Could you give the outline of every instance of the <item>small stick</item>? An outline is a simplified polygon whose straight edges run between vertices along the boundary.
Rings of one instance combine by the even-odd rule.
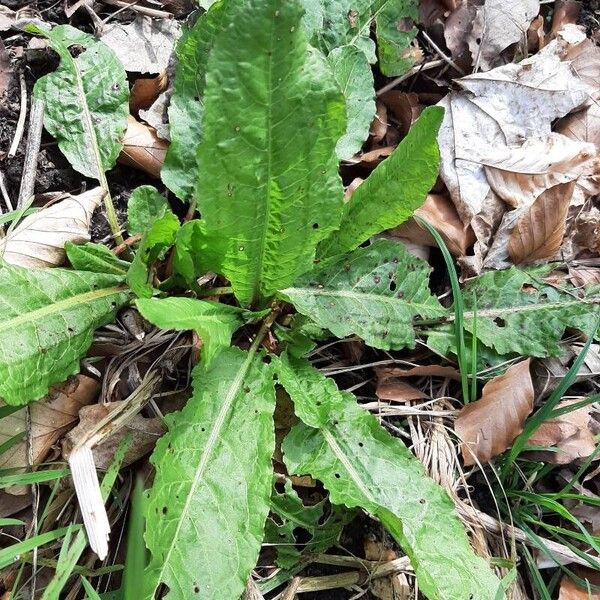
[[[127,248],[141,240],[142,237],[140,233],[130,237],[125,240],[120,244],[111,251],[117,256],[123,253]]]
[[[26,84],[24,75],[21,71],[19,75],[21,99],[20,100],[20,110],[14,137],[8,153],[8,158],[13,158],[16,154],[19,145],[23,135],[27,111],[27,99],[28,101]]]
[[[401,83],[422,71],[429,70],[443,65],[445,61],[441,59],[436,59],[436,60],[413,66],[411,69],[402,75],[392,80],[376,92],[376,96],[379,96],[394,88]]]
[[[282,596],[281,595],[281,600],[294,600],[296,597],[296,593],[298,590],[300,583],[300,577],[294,577],[290,582],[286,588]]]
[[[168,12],[150,8],[149,7],[139,6],[135,3],[131,3],[120,0],[102,0],[103,3],[122,8],[129,8],[134,11],[151,17],[160,18],[165,18],[169,19],[173,18],[173,14]]]
[[[444,53],[425,31],[422,31],[423,36],[429,43],[442,59],[446,62],[461,74],[461,75],[465,75],[464,70],[459,67],[451,58]]]
[[[17,208],[21,208],[25,203],[34,193],[43,124],[44,108],[45,104],[43,100],[37,98],[33,100],[30,118],[21,183],[17,204]]]
[[[6,182],[5,177],[3,171],[0,170],[0,192],[5,203],[11,213],[14,209],[9,195],[6,186]],[[1,207],[0,209],[0,214],[2,214]]]

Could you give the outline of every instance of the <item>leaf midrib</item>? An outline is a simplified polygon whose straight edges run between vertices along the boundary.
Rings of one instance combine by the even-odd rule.
[[[255,305],[260,296],[260,290],[265,260],[267,235],[269,230],[271,203],[272,154],[273,141],[272,128],[273,84],[273,61],[275,41],[275,17],[274,15],[271,21],[271,28],[269,50],[267,55],[268,65],[267,100],[267,121],[266,125],[267,139],[267,173],[265,189],[265,217],[263,221],[259,239],[259,250],[256,267],[253,271],[254,279],[252,286],[251,299],[250,305]]]
[[[349,290],[333,290],[313,288],[299,288],[291,287],[281,291],[287,295],[297,293],[301,295],[307,295],[336,298],[346,298],[360,300],[369,300],[375,302],[382,302],[392,305],[396,305],[423,310],[445,312],[444,309],[437,306],[413,302],[404,299],[391,296],[380,295],[372,293],[357,292]]]
[[[49,304],[37,309],[23,313],[0,323],[0,334],[13,328],[17,328],[22,325],[34,321],[40,321],[59,313],[65,312],[70,308],[109,296],[122,293],[126,290],[126,286],[115,286],[113,287],[100,289],[75,295]]]

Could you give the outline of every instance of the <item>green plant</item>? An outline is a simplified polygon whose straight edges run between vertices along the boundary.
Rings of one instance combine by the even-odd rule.
[[[370,2],[369,18],[353,32],[332,30],[308,21],[298,0],[217,1],[180,40],[170,122],[173,141],[161,176],[176,196],[191,203],[183,225],[157,190],[143,186],[129,199],[128,233],[142,236],[131,263],[116,258],[101,245],[67,246],[67,254],[74,269],[28,270],[5,266],[0,269],[0,302],[5,310],[0,330],[0,394],[8,404],[23,404],[43,396],[50,386],[76,372],[91,343],[94,329],[111,321],[119,308],[133,302],[145,318],[162,329],[195,330],[203,341],[201,361],[193,370],[193,393],[183,411],[167,416],[169,431],[158,443],[151,460],[157,472],[145,507],[145,542],[152,555],[144,576],[145,599],[166,585],[168,598],[238,598],[259,555],[269,511],[281,510],[283,499],[272,494],[276,385],[289,393],[298,419],[281,446],[288,471],[321,479],[339,516],[342,507],[363,509],[381,521],[413,562],[421,591],[431,599],[496,599],[501,586],[484,561],[474,554],[448,495],[428,477],[418,460],[348,394],[304,359],[317,333],[338,336],[358,335],[373,348],[391,350],[415,347],[417,335],[427,336],[430,345],[445,354],[456,352],[460,358],[464,400],[468,401],[468,367],[475,377],[476,357],[522,354],[538,356],[555,353],[566,326],[586,329],[599,296],[577,298],[573,289],[543,283],[546,267],[515,269],[474,278],[460,295],[457,278],[453,278],[455,308],[445,308],[429,290],[430,267],[395,241],[369,239],[409,218],[435,182],[439,160],[436,138],[443,111],[437,107],[427,108],[391,156],[379,165],[345,205],[339,172],[339,141],[349,136],[345,97],[340,88],[338,49],[361,48],[355,60],[373,59],[368,26],[376,18],[379,40],[388,29],[385,18],[390,2]],[[67,29],[47,33],[63,58],[60,89],[76,87],[87,107],[99,99],[87,96],[86,79],[76,78],[83,59],[73,60],[65,49],[75,38],[85,47],[92,43]],[[61,144],[67,155],[81,134],[85,148],[105,148],[89,128]],[[312,533],[316,511],[304,513],[289,488],[284,498]],[[333,519],[327,536],[314,535],[309,545],[321,549],[336,539],[340,524]],[[114,139],[110,156],[94,155],[94,175],[105,185],[104,170],[113,158]],[[223,279],[218,287],[200,286],[197,278],[211,271]],[[64,555],[71,563],[81,551],[79,535]],[[63,99],[50,95],[49,123]],[[275,352],[265,342],[272,333],[277,338]],[[279,558],[289,568],[298,555]],[[389,39],[378,46],[384,57]],[[120,119],[121,96],[113,118]],[[167,269],[158,269],[168,254]]]

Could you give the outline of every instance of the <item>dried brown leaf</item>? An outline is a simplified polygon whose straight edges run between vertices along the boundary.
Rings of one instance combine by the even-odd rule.
[[[552,187],[541,194],[527,211],[520,218],[513,229],[508,242],[508,254],[515,264],[527,263],[550,258],[556,254],[562,243],[566,227],[566,219],[571,198],[575,188],[575,182],[570,182]]]
[[[0,97],[7,91],[13,78],[13,71],[10,58],[2,40],[0,38]]]
[[[104,194],[103,190],[98,187],[77,196],[71,196],[26,217],[0,241],[0,253],[5,261],[13,265],[31,268],[60,266],[65,260],[64,244],[68,241],[75,243],[84,243],[90,240],[89,230],[93,212],[101,202]]]
[[[378,100],[376,106],[376,113],[370,127],[370,132],[373,142],[378,144],[385,138],[388,128],[387,109],[384,103]]]
[[[130,116],[128,118],[128,125],[123,142],[123,149],[118,158],[118,162],[137,168],[159,179],[161,169],[164,162],[168,147],[168,143],[158,137],[152,128],[141,123]]]
[[[133,113],[138,113],[140,109],[148,109],[155,101],[158,97],[160,93],[166,89],[168,80],[166,72],[164,72],[155,77],[149,78],[140,78],[135,81],[132,87],[129,102],[130,111]]]
[[[577,23],[581,9],[581,3],[577,0],[556,0],[554,3],[554,7],[550,35],[554,37],[567,25],[575,25]]]
[[[600,600],[600,592],[592,592],[578,586],[567,576],[563,576],[561,582],[558,600]]]
[[[32,428],[31,436],[33,441],[33,464],[39,464],[45,459],[53,445],[71,428],[76,424],[80,409],[96,400],[100,389],[99,383],[93,379],[80,374],[71,378],[64,383],[54,387],[45,398],[30,405]],[[0,419],[0,444],[21,433],[25,433],[27,428],[26,407]],[[28,464],[27,457],[27,444],[25,440],[0,454],[0,468],[23,468]]]
[[[600,285],[600,268],[588,267],[579,267],[573,268],[569,267],[569,276],[574,286],[584,288],[593,285]]]
[[[422,206],[415,211],[416,215],[428,221],[442,236],[452,254],[459,257],[464,256],[475,241],[475,237],[472,228],[463,224],[454,205],[447,196],[439,194],[429,194]],[[423,244],[435,248],[437,244],[431,235],[424,230],[414,219],[410,219],[393,230],[393,234],[410,240],[415,243]]]
[[[137,413],[126,425],[92,449],[95,464],[98,469],[105,470],[111,463],[120,443],[127,434],[132,434],[132,439],[123,460],[123,466],[127,466],[150,452],[158,440],[166,431],[162,418],[146,418]],[[79,414],[80,422],[78,426],[71,430],[63,440],[63,456],[67,456],[76,443],[87,436],[89,432],[95,429],[98,422],[105,418],[108,414],[117,409],[126,401],[118,401],[106,404],[99,404],[83,407]]]
[[[510,447],[515,438],[522,432],[524,423],[527,417],[533,411],[534,391],[529,369],[530,358],[510,366],[506,373],[489,381],[483,388],[481,399],[462,408],[455,422],[455,430],[461,442],[461,450],[465,465],[484,464]]]
[[[454,61],[468,68],[472,63],[472,58],[469,50],[468,39],[473,27],[473,22],[477,13],[477,7],[469,2],[463,2],[459,7],[450,14],[445,24],[444,33],[445,41]]]
[[[376,390],[376,395],[380,400],[400,402],[406,402],[414,400],[419,400],[427,398],[427,395],[417,388],[398,378],[386,378],[379,381]]]
[[[388,118],[392,117],[398,127],[399,133],[403,137],[407,134],[411,126],[416,120],[421,112],[421,108],[418,95],[414,93],[408,93],[395,90],[391,90],[378,97],[386,106],[388,110]]]
[[[369,167],[374,167],[386,158],[391,155],[395,148],[395,146],[384,146],[386,147],[377,148],[362,154],[359,161],[362,164]]]
[[[543,423],[528,441],[528,445],[557,449],[554,451],[536,451],[532,452],[537,460],[558,464],[568,464],[576,460],[587,458],[595,451],[595,437],[590,428],[590,417],[591,405],[573,411]],[[570,400],[559,403],[557,407],[559,409],[574,403],[579,400]]]
[[[448,17],[451,12],[456,10],[461,3],[461,0],[419,0],[419,23],[428,28],[439,22],[441,22]]]
[[[460,374],[454,367],[450,367],[438,365],[421,365],[409,368],[393,367],[385,367],[376,369],[377,376],[379,380],[394,377],[423,377],[421,376],[444,378],[460,381]]]

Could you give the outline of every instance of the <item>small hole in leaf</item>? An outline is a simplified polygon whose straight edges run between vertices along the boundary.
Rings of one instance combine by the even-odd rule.
[[[502,327],[501,328],[506,326],[506,324],[505,320],[499,317],[494,318],[494,322],[498,327]]]
[[[481,44],[481,38],[477,37],[479,38],[476,38],[476,42],[478,45]]]
[[[194,593],[197,594],[200,592],[200,589],[198,585],[195,585],[193,589]]]
[[[271,356],[267,355],[263,357],[262,362],[265,364],[270,364],[271,362]]]
[[[244,393],[246,394],[250,393],[250,388],[251,387],[247,386],[245,387],[244,388]]]
[[[361,442],[359,442],[358,445],[361,449],[362,448],[364,447],[364,444]]]
[[[394,292],[397,289],[397,285],[395,281],[393,280],[391,280],[389,286],[390,291]]]
[[[335,473],[334,475],[336,479],[340,479],[340,477],[341,477],[339,473]]]
[[[319,228],[319,224],[317,223],[313,223],[312,227],[313,229],[317,229]]]

